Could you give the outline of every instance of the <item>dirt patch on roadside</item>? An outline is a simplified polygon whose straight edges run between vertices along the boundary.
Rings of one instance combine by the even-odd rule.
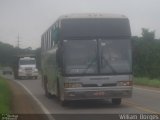
[[[34,101],[32,97],[18,84],[15,81],[11,80],[7,80],[12,93],[11,99],[12,97],[11,104],[11,110],[12,114],[19,114],[21,119],[19,120],[45,120],[46,118],[46,117],[41,109],[36,102],[37,101]]]

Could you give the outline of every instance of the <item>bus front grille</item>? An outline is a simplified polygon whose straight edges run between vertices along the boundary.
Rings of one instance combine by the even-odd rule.
[[[106,83],[101,85],[95,84],[84,84],[81,86],[86,87],[110,87],[118,85],[115,83]]]

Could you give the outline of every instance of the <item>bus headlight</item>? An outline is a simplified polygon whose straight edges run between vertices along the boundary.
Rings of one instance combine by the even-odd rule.
[[[18,72],[21,73],[25,71],[23,69],[19,69]]]
[[[81,87],[83,86],[79,83],[64,83],[64,88],[76,88]]]
[[[131,81],[118,81],[117,85],[120,86],[132,86],[133,82]]]
[[[34,68],[36,69],[33,69],[34,74],[35,73],[38,73],[38,69]]]

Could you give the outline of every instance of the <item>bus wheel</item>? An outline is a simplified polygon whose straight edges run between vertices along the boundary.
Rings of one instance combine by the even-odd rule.
[[[63,106],[67,106],[68,105],[68,101],[64,100],[59,102],[61,103],[60,104]]]
[[[16,77],[20,80],[22,80],[22,77],[20,76]]]
[[[47,85],[47,81],[48,80],[44,79],[44,84],[45,96],[48,98],[52,98],[52,95],[49,93]]]
[[[115,98],[113,99],[112,100],[112,104],[116,105],[120,105],[121,103],[121,98]]]
[[[61,100],[60,88],[58,80],[57,81],[57,97],[60,102]]]

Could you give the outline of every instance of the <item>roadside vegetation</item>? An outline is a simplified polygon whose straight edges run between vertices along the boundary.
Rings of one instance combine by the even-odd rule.
[[[137,77],[146,77],[151,79],[160,78],[160,39],[156,39],[155,36],[155,31],[150,31],[147,29],[142,29],[142,37],[136,37],[138,36],[132,37],[133,45],[133,68],[134,76]]]
[[[155,87],[160,87],[160,39],[156,39],[155,36],[155,31],[149,31],[148,29],[144,29],[143,27],[141,37],[136,36],[132,37],[133,46],[133,65],[134,79],[134,83],[138,85],[143,85]]]
[[[10,113],[11,111],[11,92],[7,83],[7,82],[4,78],[0,77],[0,113]]]
[[[153,87],[160,88],[160,79],[151,79],[143,77],[139,78],[134,78],[134,84],[137,85],[148,86]]]

